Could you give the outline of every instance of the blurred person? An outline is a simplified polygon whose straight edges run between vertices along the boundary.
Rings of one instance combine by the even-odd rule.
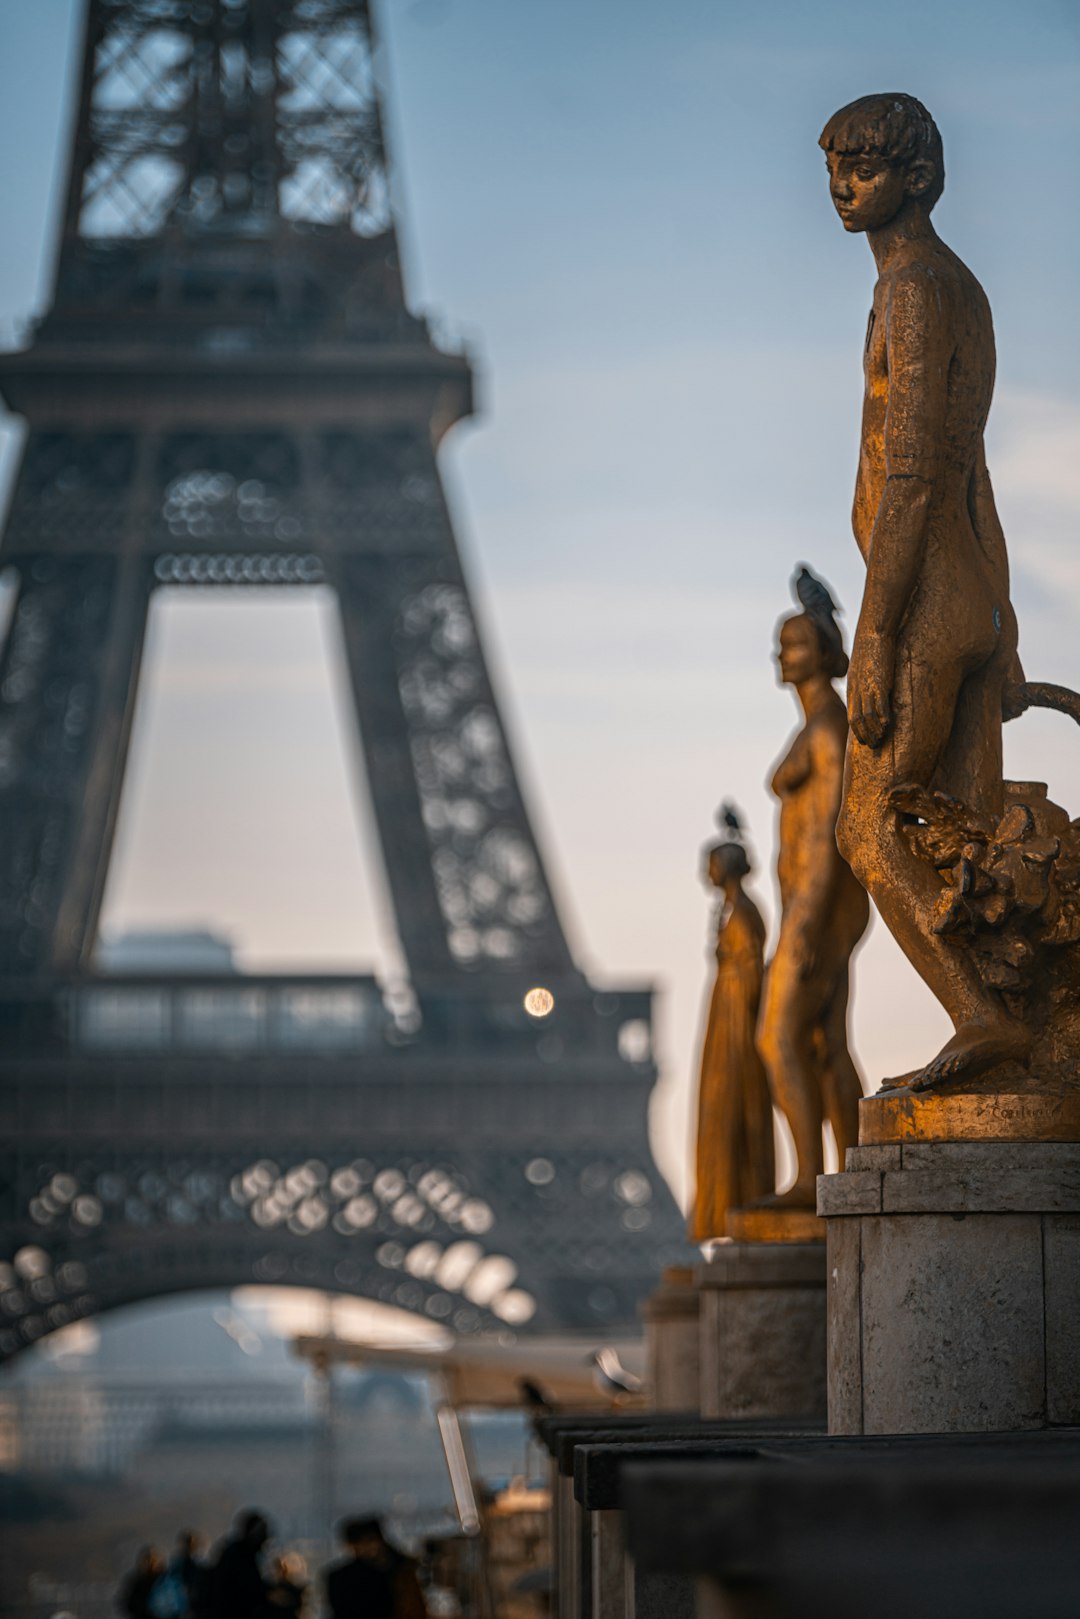
[[[278,1619],[281,1611],[271,1600],[269,1587],[263,1575],[261,1555],[270,1535],[270,1527],[265,1515],[258,1511],[248,1510],[238,1515],[233,1536],[225,1542],[216,1560],[208,1585],[207,1619]]]
[[[149,1604],[152,1591],[164,1570],[164,1560],[158,1549],[149,1545],[138,1552],[134,1565],[122,1582],[115,1599],[119,1612],[129,1619],[153,1619]]]
[[[199,1537],[192,1531],[182,1531],[177,1538],[176,1549],[164,1572],[157,1580],[150,1594],[149,1607],[153,1619],[200,1619],[205,1611],[207,1569],[197,1556],[200,1543]]]
[[[200,1619],[205,1614],[209,1571],[206,1561],[199,1556],[204,1540],[196,1531],[186,1530],[178,1534],[175,1553],[169,1568],[176,1568],[183,1583],[187,1598],[188,1612],[192,1619]]]
[[[390,1562],[386,1555],[388,1549],[378,1518],[350,1518],[340,1526],[339,1537],[348,1555],[324,1571],[326,1598],[332,1619],[395,1619],[395,1588]]]
[[[298,1554],[285,1554],[274,1559],[269,1594],[270,1600],[280,1614],[294,1616],[299,1619],[303,1612],[307,1587],[305,1579],[306,1565]]]

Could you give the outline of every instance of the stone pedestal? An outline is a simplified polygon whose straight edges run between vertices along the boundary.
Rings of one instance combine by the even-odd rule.
[[[826,1408],[826,1250],[823,1242],[758,1242],[731,1242],[720,1246],[695,1275],[700,1298],[701,1414],[707,1418],[777,1417],[794,1419],[824,1417]]]
[[[670,1267],[663,1272],[660,1287],[643,1303],[642,1314],[645,1325],[647,1380],[653,1408],[658,1411],[697,1412],[699,1396],[699,1297],[694,1282],[694,1271],[689,1267]]]
[[[818,1209],[828,1222],[829,1318],[829,1427],[836,1434],[911,1434],[1017,1430],[1080,1424],[1080,1144],[1000,1140],[931,1141],[912,1139],[914,1111],[908,1106],[896,1108],[900,1140],[850,1149],[845,1173],[820,1177]],[[864,1105],[879,1136],[889,1123],[880,1099]]]

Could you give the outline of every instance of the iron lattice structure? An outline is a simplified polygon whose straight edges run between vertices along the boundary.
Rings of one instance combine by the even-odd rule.
[[[0,556],[17,595],[0,666],[0,1065],[11,1123],[0,1166],[0,1353],[6,1355],[85,1314],[163,1292],[260,1280],[340,1288],[421,1310],[458,1328],[626,1330],[662,1265],[684,1256],[680,1218],[650,1156],[645,1115],[653,1082],[647,991],[594,992],[572,961],[527,814],[490,682],[436,464],[439,441],[473,406],[468,359],[439,349],[404,300],[367,9],[360,0],[89,0],[80,96],[53,304],[27,348],[0,358],[0,387],[30,427]],[[374,980],[123,980],[94,973],[94,948],[133,715],[148,605],[157,587],[262,588],[325,583],[335,590],[378,831],[415,1004],[408,1019],[390,1015]],[[547,1016],[531,1018],[522,1000],[539,985]]]

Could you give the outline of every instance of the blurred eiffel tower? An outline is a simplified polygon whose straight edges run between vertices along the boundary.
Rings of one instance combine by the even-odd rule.
[[[682,1248],[681,1219],[650,1155],[645,1114],[653,1081],[648,990],[594,991],[572,962],[524,804],[482,652],[435,460],[439,440],[473,408],[469,360],[440,350],[404,301],[367,7],[363,0],[90,0],[54,302],[26,349],[0,358],[0,388],[30,427],[0,555],[17,595],[0,668],[0,1067],[12,1124],[0,1153],[0,1353],[7,1355],[90,1312],[171,1291],[261,1281],[320,1286],[382,1299],[468,1331],[581,1329],[599,1338],[634,1326],[639,1299]],[[405,1013],[390,1011],[374,978],[108,976],[94,972],[94,950],[136,695],[148,604],[155,587],[266,588],[320,583],[335,590],[380,840],[413,997]]]

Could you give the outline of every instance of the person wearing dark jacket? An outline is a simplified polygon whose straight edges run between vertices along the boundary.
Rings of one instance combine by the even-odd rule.
[[[206,1611],[206,1603],[209,1569],[199,1556],[200,1538],[196,1531],[184,1530],[177,1537],[177,1548],[168,1569],[177,1571],[187,1596],[188,1612],[192,1619],[202,1619]]]
[[[281,1612],[272,1602],[261,1568],[260,1555],[271,1534],[268,1523],[262,1512],[248,1511],[238,1516],[234,1536],[221,1548],[209,1582],[207,1613],[210,1619],[276,1619]]]
[[[378,1519],[353,1518],[343,1522],[339,1533],[348,1555],[325,1571],[324,1576],[327,1600],[332,1619],[393,1619],[395,1604],[393,1572],[385,1557],[387,1548]]]
[[[145,1547],[138,1553],[134,1566],[122,1583],[117,1594],[117,1606],[126,1619],[150,1619],[150,1593],[164,1569],[164,1560],[155,1547]]]

